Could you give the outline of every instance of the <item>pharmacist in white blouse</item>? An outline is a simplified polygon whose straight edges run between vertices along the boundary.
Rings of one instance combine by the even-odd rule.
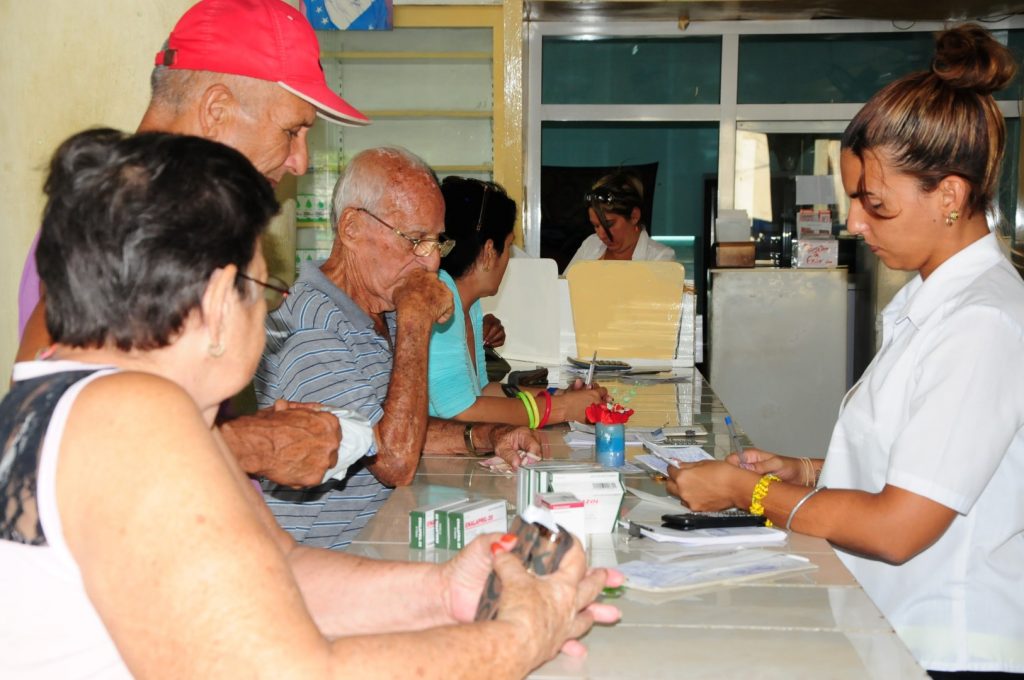
[[[991,94],[1009,84],[1016,68],[1009,52],[980,27],[968,25],[940,33],[931,70],[906,76],[878,92],[852,120],[842,139],[842,175],[851,203],[848,225],[891,268],[919,272],[882,312],[883,340],[879,354],[844,399],[824,463],[751,450],[728,461],[690,467],[673,475],[668,487],[695,510],[708,510],[737,505],[768,516],[776,524],[828,540],[919,661],[936,678],[971,672],[1024,674],[1024,358],[1024,285],[987,227],[986,212],[992,205],[1006,138],[1004,120]]]
[[[568,265],[578,262],[593,260],[652,260],[673,261],[675,257],[674,249],[652,240],[642,219],[643,197],[643,185],[636,176],[625,172],[619,172],[601,177],[584,197],[588,207],[588,219],[596,232],[583,242]]]

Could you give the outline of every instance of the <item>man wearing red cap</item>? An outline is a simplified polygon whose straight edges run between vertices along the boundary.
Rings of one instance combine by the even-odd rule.
[[[328,88],[319,60],[319,48],[315,33],[305,18],[295,9],[280,0],[201,0],[183,15],[171,33],[165,48],[157,54],[152,79],[152,97],[138,131],[162,131],[194,135],[220,142],[239,150],[274,185],[286,174],[303,175],[308,163],[306,136],[317,115],[333,122],[354,125],[369,123],[367,118]],[[330,413],[302,405],[279,402],[273,407],[226,423],[220,430],[246,471],[288,486],[306,486],[318,483],[336,460],[340,437],[339,420]],[[35,269],[35,247],[33,243],[22,279],[20,305],[33,312],[25,325],[17,360],[29,360],[51,343],[45,327],[44,301],[39,299],[39,281]]]

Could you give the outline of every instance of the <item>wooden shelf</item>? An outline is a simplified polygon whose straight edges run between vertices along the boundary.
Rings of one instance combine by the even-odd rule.
[[[493,115],[492,110],[446,110],[424,109],[402,109],[374,110],[365,108],[361,111],[371,119],[426,118],[482,119],[490,119]]]
[[[493,59],[491,52],[477,51],[424,52],[402,51],[321,51],[321,59],[360,60],[370,61],[374,60],[389,61],[402,60],[425,61],[431,60],[448,61],[474,61],[489,62]]]
[[[430,165],[435,172],[440,173],[493,173],[493,165],[489,164],[483,164],[479,165]]]

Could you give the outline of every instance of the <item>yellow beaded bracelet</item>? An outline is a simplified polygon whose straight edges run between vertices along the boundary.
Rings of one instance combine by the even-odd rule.
[[[773,474],[765,474],[758,481],[753,490],[749,512],[755,515],[761,516],[765,514],[765,509],[762,503],[768,492],[770,485],[775,482],[781,481],[779,477]],[[765,526],[772,526],[771,520],[766,520]]]

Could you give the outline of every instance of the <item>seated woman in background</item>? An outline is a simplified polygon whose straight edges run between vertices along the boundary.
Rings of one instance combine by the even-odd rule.
[[[443,181],[441,187],[445,202],[445,235],[455,240],[456,246],[441,262],[439,277],[451,290],[454,298],[454,313],[447,322],[435,325],[431,337],[428,369],[429,411],[432,416],[470,422],[491,422],[536,426],[583,419],[586,407],[605,398],[607,392],[595,384],[587,390],[579,380],[568,390],[559,390],[553,395],[542,389],[536,394],[524,392],[522,397],[506,395],[501,384],[488,382],[484,359],[482,314],[479,299],[497,293],[508,264],[516,215],[516,204],[498,184],[451,176]],[[531,420],[530,411],[534,407],[536,412]]]
[[[213,425],[218,405],[249,382],[264,344],[266,267],[258,239],[278,207],[271,186],[241,154],[224,146],[194,137],[152,133],[129,137],[111,129],[77,134],[62,145],[51,164],[37,264],[47,291],[46,323],[54,343],[44,359],[16,364],[14,386],[0,405],[0,628],[2,677],[287,677],[468,676],[486,667],[497,677],[521,677],[566,645],[569,652],[580,652],[578,638],[594,622],[614,619],[615,609],[591,603],[611,572],[587,570],[578,544],[550,577],[529,576],[496,535],[477,541],[445,565],[388,563],[297,545],[276,523]],[[495,621],[452,625],[471,620],[492,564],[503,579],[502,605]]]
[[[670,247],[652,240],[642,219],[643,199],[643,186],[639,178],[628,172],[617,172],[603,177],[595,183],[585,197],[589,220],[595,232],[583,242],[573,257],[568,266],[580,261],[597,260],[675,261],[675,251]]]
[[[844,399],[824,463],[749,449],[725,462],[698,463],[673,471],[668,487],[695,511],[749,505],[779,525],[828,540],[919,661],[935,678],[959,671],[1024,673],[1024,363],[1024,285],[987,226],[986,212],[992,207],[1006,141],[1005,123],[992,93],[1009,85],[1016,70],[1012,54],[979,26],[966,25],[939,34],[931,70],[910,74],[881,89],[856,115],[841,138],[842,181],[851,200],[847,226],[890,268],[919,272],[882,312],[883,341],[876,357]]]

